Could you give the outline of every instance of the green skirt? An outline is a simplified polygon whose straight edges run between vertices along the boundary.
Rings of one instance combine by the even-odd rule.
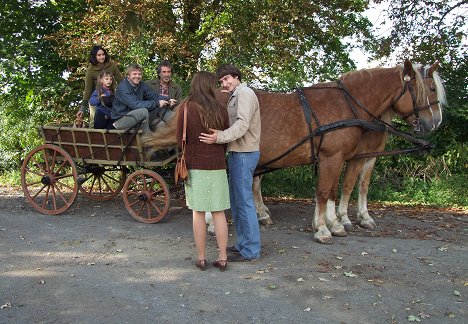
[[[186,205],[189,209],[197,211],[222,211],[230,208],[229,191],[226,169],[216,170],[196,170],[189,170],[189,177],[185,184]]]

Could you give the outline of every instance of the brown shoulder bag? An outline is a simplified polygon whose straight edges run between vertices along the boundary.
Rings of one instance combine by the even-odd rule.
[[[183,108],[183,123],[182,146],[181,150],[182,149],[178,158],[177,161],[175,169],[175,184],[177,184],[179,180],[182,181],[186,181],[188,178],[188,171],[186,165],[185,159],[186,139],[187,117],[187,104],[185,101]]]

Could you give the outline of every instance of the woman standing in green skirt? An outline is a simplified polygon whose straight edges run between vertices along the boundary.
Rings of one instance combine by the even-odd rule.
[[[217,88],[218,79],[214,74],[203,71],[195,74],[192,80],[188,97],[178,110],[177,123],[177,139],[179,147],[181,147],[183,130],[184,106],[187,112],[186,147],[185,156],[189,177],[185,184],[185,191],[187,207],[193,211],[193,229],[195,242],[198,253],[196,265],[200,270],[205,270],[207,266],[205,246],[206,242],[206,231],[205,212],[212,212],[216,238],[219,251],[218,258],[212,264],[223,272],[227,266],[227,256],[226,252],[228,237],[227,223],[224,211],[230,208],[228,183],[227,178],[225,156],[226,145],[210,145],[200,142],[199,137],[201,133],[206,133],[213,129],[219,129],[223,130],[229,127],[228,113],[225,107],[218,102],[216,94],[220,92]]]

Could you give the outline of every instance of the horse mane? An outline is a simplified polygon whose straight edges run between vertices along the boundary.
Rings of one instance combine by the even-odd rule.
[[[426,66],[423,68],[421,64],[413,64],[413,69],[416,73],[416,88],[417,86],[416,93],[417,93],[416,104],[420,106],[423,106],[427,104],[426,99],[427,101],[427,92],[426,87],[424,83],[424,79],[429,73],[430,66]],[[433,71],[432,77],[434,81],[436,94],[439,101],[441,105],[445,105],[446,101],[445,90],[441,79],[437,71]],[[401,70],[403,73],[403,68]]]
[[[376,68],[364,69],[356,70],[347,72],[341,75],[339,79],[340,80],[344,82],[346,81],[351,82],[355,81],[357,79],[359,80],[365,78],[372,78],[374,74],[378,71],[381,71],[385,69],[381,67],[374,67]]]
[[[442,79],[437,71],[434,71],[432,76],[436,87],[437,99],[439,100],[440,104],[444,106],[447,105],[447,102],[445,90]],[[428,73],[430,66],[428,65],[429,66],[425,66],[425,73]]]
[[[416,105],[421,106],[425,106],[427,103],[427,92],[426,87],[424,83],[424,79],[428,72],[430,66],[425,66],[423,69],[421,64],[413,64],[413,70],[415,71],[416,81],[416,85],[415,94],[417,95],[416,100]],[[372,78],[374,74],[385,69],[381,67],[375,67],[377,68],[364,69],[353,71],[348,72],[342,75],[339,79],[342,81],[352,82],[364,78]],[[434,71],[432,75],[435,85],[436,89],[437,97],[439,101],[442,105],[446,105],[446,98],[445,91],[442,80],[437,71]],[[401,81],[402,87],[404,84],[403,65],[398,65],[394,68],[396,73],[397,73]]]

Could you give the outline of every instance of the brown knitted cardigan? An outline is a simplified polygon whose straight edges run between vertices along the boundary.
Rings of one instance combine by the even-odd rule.
[[[187,109],[186,155],[185,156],[187,169],[212,170],[226,169],[225,154],[226,148],[226,144],[208,144],[202,143],[199,139],[200,133],[210,133],[202,124],[196,104],[192,102],[187,102]],[[177,121],[177,141],[180,149],[182,141],[183,119],[183,110],[184,104],[182,104],[178,110]],[[223,110],[225,123],[223,130],[229,127],[229,122],[227,110]]]

